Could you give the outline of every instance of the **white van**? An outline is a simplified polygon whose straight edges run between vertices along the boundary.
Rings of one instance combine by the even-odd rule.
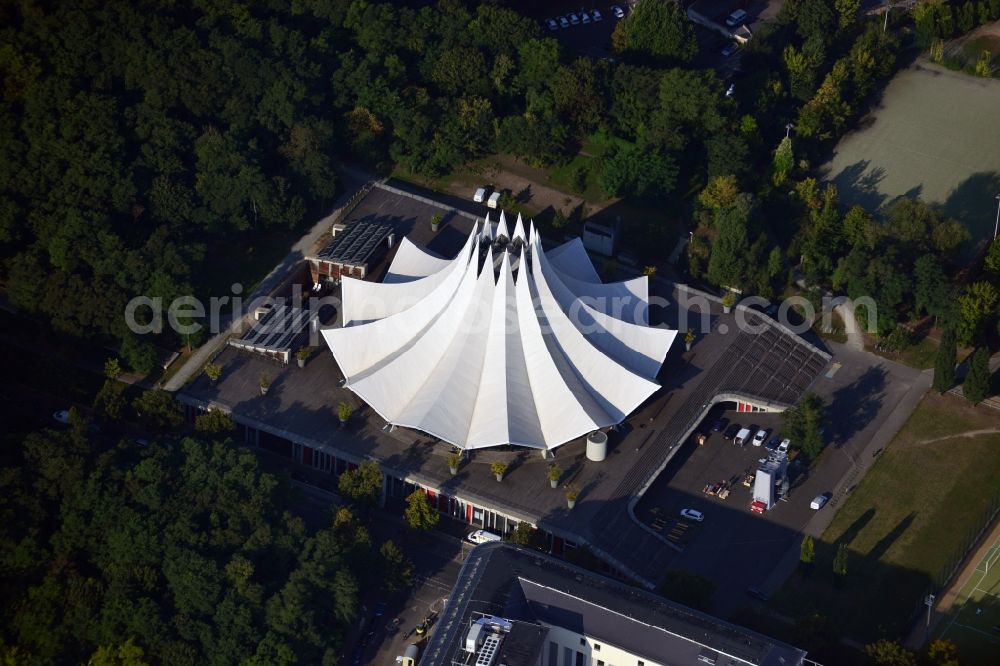
[[[499,208],[499,204],[501,196],[501,192],[494,192],[487,201],[487,206],[490,208],[495,209]]]
[[[489,192],[490,188],[486,187],[480,187],[475,191],[473,199],[475,203],[484,203]]]
[[[497,541],[501,541],[502,539],[499,535],[483,530],[477,530],[470,533],[467,537],[468,541],[474,544],[479,544]]]
[[[738,9],[727,17],[726,22],[727,26],[734,28],[742,24],[748,15],[746,11],[742,9]]]
[[[737,434],[734,440],[734,444],[742,447],[749,441],[753,433],[749,428],[742,428]]]

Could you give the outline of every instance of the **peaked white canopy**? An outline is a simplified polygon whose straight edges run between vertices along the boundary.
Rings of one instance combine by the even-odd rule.
[[[532,223],[527,237],[519,215],[510,244],[498,240],[508,235],[504,213],[494,233],[487,217],[482,228],[473,230],[457,257],[444,261],[403,239],[383,284],[343,278],[343,327],[322,332],[345,377],[347,386],[391,424],[418,429],[462,448],[472,449],[508,444],[550,449],[596,429],[621,422],[659,387],[654,379],[677,332],[644,325],[649,296],[645,278],[603,285],[578,241],[572,241],[546,255]]]

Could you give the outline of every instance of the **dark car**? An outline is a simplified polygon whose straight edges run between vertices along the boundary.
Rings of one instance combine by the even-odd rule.
[[[376,604],[374,611],[374,617],[381,617],[385,615],[386,607],[386,602],[381,601]]]
[[[733,439],[741,429],[740,424],[736,423],[732,423],[725,431],[723,435],[725,439]]]
[[[723,432],[729,423],[729,421],[726,417],[715,420],[712,426],[712,431],[718,433]]]
[[[781,436],[776,435],[769,440],[766,445],[766,448],[771,451],[776,451],[781,443]]]

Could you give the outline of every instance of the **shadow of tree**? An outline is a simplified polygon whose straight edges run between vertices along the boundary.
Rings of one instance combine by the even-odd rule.
[[[869,562],[878,562],[882,557],[892,545],[909,527],[913,522],[916,516],[915,512],[911,512],[875,544],[864,559]]]
[[[885,394],[887,371],[879,366],[873,366],[867,370],[854,382],[835,391],[826,412],[830,415],[829,431],[829,443],[840,447],[870,422],[878,413]]]
[[[991,238],[996,218],[997,202],[996,197],[1000,191],[1000,171],[977,172],[965,180],[949,194],[941,208],[946,215],[959,221],[968,229],[972,237],[969,244],[968,254],[974,254],[984,242]]]
[[[841,536],[838,542],[849,546],[857,536],[870,522],[875,514],[875,510],[872,508],[866,511],[853,522]]]
[[[885,177],[886,172],[883,167],[871,168],[871,160],[861,160],[846,167],[833,177],[828,179],[836,186],[841,201],[850,205],[859,205],[870,211],[878,210],[886,201],[887,197],[878,190],[879,185]]]

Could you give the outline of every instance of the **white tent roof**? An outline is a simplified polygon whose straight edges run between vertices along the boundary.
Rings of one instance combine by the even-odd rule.
[[[459,254],[448,262],[428,254],[404,240],[388,272],[407,280],[380,284],[343,278],[344,327],[322,332],[346,379],[346,384],[389,423],[418,429],[462,448],[475,449],[508,443],[547,450],[599,428],[619,423],[659,387],[654,379],[677,331],[655,329],[611,314],[622,308],[593,306],[589,301],[597,294],[607,299],[630,298],[629,310],[636,302],[647,303],[645,277],[611,286],[586,279],[596,276],[585,252],[563,246],[558,267],[545,253],[533,225],[518,258],[502,248],[495,256],[489,239],[497,236],[474,229]],[[514,236],[524,238],[523,223],[519,219]]]

